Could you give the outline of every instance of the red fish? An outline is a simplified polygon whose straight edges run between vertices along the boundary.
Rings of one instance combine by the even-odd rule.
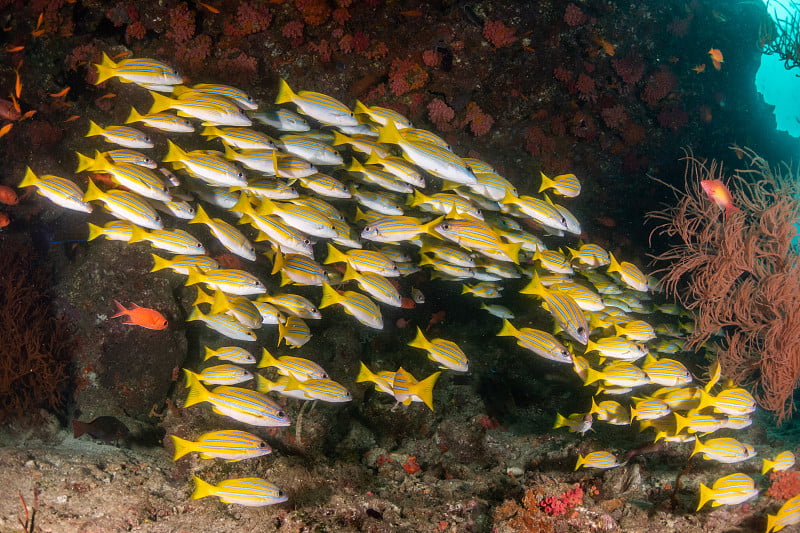
[[[162,330],[168,327],[168,321],[161,313],[153,309],[141,307],[133,303],[131,309],[127,309],[121,304],[115,300],[118,312],[110,317],[113,318],[121,316],[127,316],[129,320],[123,323],[129,325],[135,325],[149,329],[156,330]]]
[[[713,65],[716,70],[721,70],[721,64],[725,61],[722,53],[719,49],[711,48],[708,52]]]
[[[9,225],[11,221],[7,214],[3,213],[0,213],[0,229]]]
[[[426,328],[426,331],[430,330],[431,327],[443,321],[446,315],[446,311],[438,311],[432,315]]]
[[[720,179],[715,179],[711,180],[701,180],[700,185],[711,201],[724,210],[726,217],[732,210],[740,210],[733,203],[732,195],[726,185]]]
[[[401,307],[404,309],[413,309],[417,306],[413,299],[406,297],[402,297],[401,300]]]
[[[0,203],[8,205],[16,205],[18,202],[18,197],[15,191],[9,187],[0,184]]]

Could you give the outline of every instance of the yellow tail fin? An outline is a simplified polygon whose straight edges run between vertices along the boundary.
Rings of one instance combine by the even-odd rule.
[[[520,333],[518,329],[511,324],[509,320],[503,318],[503,322],[501,330],[495,336],[504,336],[517,337]]]
[[[384,127],[379,129],[379,135],[377,139],[377,143],[398,144],[401,142],[401,137],[399,132],[393,120],[389,120]]]
[[[196,476],[193,477],[195,483],[195,487],[191,495],[190,500],[198,499],[214,495],[215,491],[215,487]]]
[[[430,346],[430,342],[426,339],[421,329],[418,326],[416,329],[416,336],[412,341],[408,343],[408,346],[418,348],[427,351]]]
[[[136,109],[135,107],[131,107],[131,110],[128,116],[125,121],[125,124],[127,124],[141,121],[143,117]]]
[[[286,103],[292,102],[297,96],[285,80],[281,78],[279,81],[279,87],[278,92],[275,103],[277,104]]]
[[[329,284],[323,283],[322,297],[319,306],[319,310],[324,308],[341,302],[342,298],[336,290],[332,288]]]
[[[76,152],[78,159],[78,164],[75,172],[81,172],[85,170],[97,170],[93,168],[95,164],[95,159],[87,156],[79,152]]]
[[[89,233],[87,241],[93,240],[104,234],[104,228],[98,226],[88,222],[89,229]]]
[[[104,51],[100,64],[94,64],[94,65],[98,72],[98,76],[95,82],[96,85],[105,81],[116,75],[116,69],[119,67],[109,58]]]
[[[193,451],[195,447],[195,443],[181,438],[174,435],[170,435],[173,442],[174,448],[173,461],[176,461],[180,458],[189,453]]]
[[[440,371],[433,374],[427,378],[409,387],[410,391],[420,398],[431,411],[434,411],[432,393],[433,395],[433,388],[441,373]]]
[[[360,367],[359,372],[356,378],[356,383],[367,382],[373,382],[380,378],[374,373],[362,362],[360,362]]]
[[[88,182],[87,188],[82,201],[87,202],[101,199],[104,193],[96,186],[93,180],[89,179]]]
[[[155,254],[151,254],[153,258],[154,264],[150,271],[150,272],[154,272],[162,270],[170,267],[172,262]]]
[[[18,187],[25,187],[30,186],[37,185],[40,181],[38,177],[32,170],[30,167],[26,167],[26,171],[22,181],[19,183]]]
[[[213,221],[208,215],[205,211],[202,206],[198,204],[196,210],[195,216],[190,220],[189,219],[189,224],[200,223],[208,225],[212,225]]]
[[[542,182],[538,191],[540,193],[545,190],[552,188],[556,185],[554,181],[549,178],[542,172],[540,172]]]
[[[90,120],[89,123],[89,129],[85,136],[88,137],[102,135],[104,132],[103,128],[98,125],[94,121]]]
[[[348,263],[348,259],[346,255],[337,249],[329,243],[327,245],[328,254],[326,259],[323,264],[328,264],[340,262]]]
[[[152,114],[162,112],[167,110],[171,108],[174,104],[175,100],[165,95],[156,92],[150,91],[150,93],[153,99],[153,103],[148,113],[148,114]]]
[[[200,403],[207,401],[209,397],[209,392],[197,378],[193,372],[183,369],[186,373],[187,385],[189,389],[186,399],[184,403],[184,407],[188,407]]]
[[[699,488],[700,489],[699,502],[696,511],[698,511],[714,496],[712,489],[711,489],[702,483],[700,483]]]
[[[260,361],[257,366],[257,368],[264,368],[274,366],[278,366],[279,362],[266,348],[262,348],[262,357]]]
[[[178,162],[185,158],[187,153],[177,145],[170,140],[167,141],[168,149],[166,156],[161,160],[164,162]]]

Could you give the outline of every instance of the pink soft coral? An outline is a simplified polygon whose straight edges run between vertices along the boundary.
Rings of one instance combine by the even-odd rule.
[[[487,20],[484,25],[483,30],[483,36],[496,48],[500,48],[508,45],[516,41],[515,30],[504,25],[503,21],[491,21]]]
[[[427,106],[429,117],[430,119],[437,128],[442,131],[446,131],[452,128],[450,123],[455,116],[455,111],[442,100],[438,98],[434,98]]]

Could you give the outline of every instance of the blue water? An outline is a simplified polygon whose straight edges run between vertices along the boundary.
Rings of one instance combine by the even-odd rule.
[[[800,92],[800,69],[787,70],[778,55],[763,55],[760,69],[758,70],[755,81],[758,92],[762,94],[768,104],[775,106],[774,113],[776,118],[778,130],[785,131],[794,137],[800,138],[800,101],[797,97]],[[782,19],[787,17],[791,11],[800,12],[800,4],[793,2],[781,5],[773,2],[766,2],[771,15],[777,19]]]

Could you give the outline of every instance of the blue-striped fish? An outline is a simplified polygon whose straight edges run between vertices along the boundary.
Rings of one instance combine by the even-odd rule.
[[[276,147],[274,140],[262,133],[246,127],[227,127],[207,126],[201,131],[201,135],[208,139],[213,138],[218,138],[225,144],[241,150],[273,150],[273,154]]]
[[[589,453],[584,456],[579,454],[575,469],[576,471],[581,467],[587,468],[610,469],[621,465],[614,455],[607,451],[598,451]]]
[[[529,328],[516,329],[507,319],[504,319],[502,328],[497,334],[497,336],[510,336],[516,338],[518,345],[531,351],[544,358],[557,362],[570,364],[574,362],[571,352],[564,346],[552,335],[546,332]]]
[[[157,163],[151,158],[135,150],[129,149],[114,149],[102,153],[106,157],[115,163],[129,163],[151,169],[157,169]],[[84,169],[78,168],[78,172]]]
[[[258,297],[257,301],[269,303],[275,306],[283,312],[292,316],[307,319],[322,319],[321,314],[316,306],[306,298],[300,295],[288,293],[281,293],[283,294],[263,295]]]
[[[553,426],[553,429],[557,429],[563,427],[567,427],[570,432],[584,434],[592,429],[593,418],[591,413],[574,413],[566,417],[556,412],[556,420]]]
[[[319,93],[307,91],[294,92],[285,80],[280,79],[278,93],[275,104],[294,103],[302,113],[324,123],[336,126],[357,126],[358,122],[351,110],[340,101],[332,97]]]
[[[549,312],[556,322],[568,335],[581,344],[586,345],[588,341],[589,327],[586,319],[581,309],[572,297],[563,292],[555,290],[551,291],[543,286],[537,274],[534,273],[531,282],[519,293],[535,295],[542,298],[544,308]]]
[[[440,371],[435,373],[420,381],[418,381],[407,371],[401,367],[394,374],[394,378],[391,383],[391,393],[399,403],[407,405],[413,402],[422,402],[433,411],[433,389],[441,373]]]
[[[594,415],[597,415],[598,420],[601,420],[613,425],[629,425],[631,422],[630,411],[617,401],[612,400],[608,400],[597,403],[592,396],[592,406],[589,412]]]
[[[306,132],[310,130],[308,122],[300,115],[288,109],[282,108],[279,108],[267,111],[262,111],[251,114],[252,118],[266,125],[283,132]]]
[[[269,398],[255,391],[238,387],[224,386],[215,387],[212,391],[207,390],[199,380],[188,374],[186,379],[190,382],[189,391],[183,407],[187,407],[204,402],[211,403],[216,413],[224,415],[241,422],[256,426],[273,427],[281,427],[290,425],[290,419],[278,404]]]
[[[369,191],[351,184],[350,195],[361,205],[376,212],[386,216],[399,216],[404,214],[403,210],[399,204],[398,196],[387,192]]]
[[[645,321],[639,320],[635,320],[622,325],[614,325],[615,332],[617,336],[621,336],[636,341],[645,342],[656,338],[656,335],[651,325]]]
[[[594,268],[604,266],[610,264],[610,257],[608,252],[597,244],[583,244],[576,250],[567,247],[570,256],[570,260],[589,268]]]
[[[467,251],[459,247],[443,243],[437,241],[425,240],[419,251],[420,255],[428,253],[432,254],[443,261],[453,265],[469,268],[476,268],[476,261]]]
[[[632,341],[623,337],[604,337],[596,341],[588,340],[586,346],[585,353],[595,351],[599,352],[602,356],[619,360],[628,361],[635,361],[647,355],[648,351],[645,345]]]
[[[340,181],[326,174],[318,172],[312,175],[299,177],[298,180],[301,186],[314,192],[322,196],[330,198],[337,198],[344,199],[353,197],[351,191]]]
[[[617,262],[614,256],[609,252],[610,263],[607,268],[608,273],[616,272],[619,276],[622,282],[627,286],[635,290],[643,292],[648,292],[649,288],[647,283],[647,279],[640,269],[631,263],[623,261],[622,263]]]
[[[323,264],[343,262],[360,272],[371,272],[386,277],[398,277],[399,273],[394,262],[381,253],[376,251],[360,250],[356,249],[345,252],[341,252],[330,244],[327,245],[328,255]]]
[[[231,163],[214,154],[198,151],[187,152],[171,141],[167,140],[168,150],[162,161],[173,163],[185,169],[194,176],[210,184],[217,186],[224,186],[243,187],[247,186],[247,181],[242,171]]]
[[[181,229],[170,230],[164,229],[147,231],[136,226],[132,226],[128,243],[134,243],[144,241],[149,242],[152,246],[171,253],[187,255],[203,255],[207,252],[199,240],[187,232]]]
[[[377,106],[367,106],[357,99],[354,106],[354,113],[367,115],[373,121],[381,125],[384,125],[391,121],[403,128],[412,128],[413,126],[409,120],[397,111],[383,107]]]
[[[268,324],[273,325],[284,323],[285,319],[278,308],[270,304],[265,302],[253,301],[252,304],[258,312],[261,318],[262,325]]]
[[[281,286],[293,283],[299,285],[322,285],[330,280],[330,275],[321,265],[312,259],[302,254],[290,253],[284,254],[279,251],[274,252],[272,274],[280,273],[281,277]]]
[[[170,259],[166,259],[151,253],[154,261],[154,265],[149,272],[156,272],[164,269],[168,269],[181,274],[188,275],[190,269],[203,270],[211,270],[220,268],[218,262],[212,258],[204,255],[177,255]]]
[[[195,488],[191,496],[193,500],[215,495],[224,503],[255,507],[275,504],[287,501],[287,496],[283,491],[273,484],[261,478],[251,477],[247,478],[229,479],[221,482],[215,486],[210,484],[195,476]]]
[[[755,487],[754,479],[742,473],[734,473],[720,478],[715,481],[711,488],[700,482],[699,489],[700,494],[697,509],[698,512],[708,501],[712,501],[712,507],[716,507],[722,505],[734,505],[742,503],[751,499],[758,495],[759,491]]]
[[[199,283],[203,283],[210,287],[218,289],[226,293],[231,294],[245,296],[265,293],[266,289],[263,283],[255,276],[245,271],[233,269],[217,269],[202,271],[195,269],[191,269],[185,284],[187,286]]]
[[[150,91],[153,103],[149,111],[150,114],[173,109],[177,111],[179,115],[192,117],[204,121],[205,124],[235,126],[250,126],[252,122],[232,101],[220,96],[206,94],[188,93],[180,96],[176,99]]]
[[[542,192],[547,190],[551,190],[560,196],[569,197],[577,197],[580,193],[581,189],[581,185],[575,174],[564,174],[556,176],[552,179],[548,177],[542,172],[540,172],[541,180],[541,184],[538,192]]]
[[[671,359],[664,358],[651,362],[647,362],[642,366],[642,370],[648,375],[651,383],[663,385],[669,387],[674,387],[690,383],[693,379],[691,374],[682,362]]]
[[[174,87],[173,93],[176,97],[188,92],[221,96],[232,101],[243,110],[255,110],[258,106],[256,102],[246,93],[240,89],[228,85],[220,84],[196,84],[190,87],[178,86]]]
[[[424,188],[426,184],[424,177],[415,166],[401,157],[391,156],[382,157],[373,151],[364,163],[368,165],[378,165],[401,181],[418,188]]]
[[[255,364],[256,362],[255,357],[246,349],[234,346],[222,347],[215,350],[205,346],[204,362],[211,358],[216,357],[222,360],[230,361],[237,364]]]
[[[122,190],[110,190],[106,192],[101,191],[90,178],[88,182],[87,190],[83,197],[84,203],[97,200],[102,201],[108,211],[119,218],[127,220],[139,226],[159,230],[164,228],[161,219],[157,212],[136,194]]]
[[[384,216],[378,218],[364,227],[361,233],[361,237],[368,240],[385,243],[396,243],[411,240],[425,233],[438,236],[433,229],[441,222],[442,216],[427,223],[422,223],[418,218],[403,216]]]
[[[779,509],[775,515],[767,514],[767,526],[766,533],[770,533],[778,531],[789,525],[800,523],[800,494],[786,501]]]
[[[206,225],[211,232],[224,247],[231,252],[243,258],[254,261],[256,257],[254,246],[248,240],[241,232],[223,220],[218,218],[212,219],[205,211],[202,206],[198,205],[194,218],[188,222],[191,224],[200,223]]]
[[[301,382],[290,376],[287,379],[287,384],[281,393],[289,393],[293,391],[298,391],[308,400],[319,400],[331,403],[342,403],[351,401],[352,397],[349,392],[344,386],[337,382],[329,379],[309,379]]]
[[[466,248],[483,253],[487,251],[502,251],[502,260],[518,263],[519,243],[504,243],[490,226],[481,220],[453,219],[447,219],[436,225],[434,230],[441,236]],[[497,258],[494,254],[489,257]]]
[[[91,223],[88,223],[89,234],[86,240],[90,241],[102,236],[110,240],[123,241],[127,242],[131,237],[133,230],[137,226],[127,221],[120,221],[114,220],[107,223],[102,228]]]
[[[88,213],[92,212],[92,206],[88,202],[84,200],[84,193],[75,183],[67,179],[52,175],[44,175],[40,177],[35,174],[30,167],[26,167],[26,171],[23,180],[19,183],[18,187],[23,187],[32,186],[36,187],[38,193],[57,205],[72,210]]]
[[[350,172],[356,175],[355,177],[364,184],[376,186],[386,191],[398,193],[409,194],[413,191],[413,187],[407,183],[400,180],[393,174],[376,165],[368,165],[364,166],[355,159],[352,159],[345,169]]]
[[[366,272],[360,273],[348,264],[342,279],[343,282],[354,280],[358,283],[359,287],[378,301],[394,307],[402,307],[401,298],[398,289],[387,279],[381,275],[370,272]]]
[[[164,201],[168,201],[172,199],[168,188],[160,177],[151,170],[141,166],[129,163],[112,163],[100,152],[96,150],[94,158],[90,158],[78,152],[77,153],[79,160],[78,168],[110,174],[115,182],[129,190],[149,199]]]
[[[303,319],[295,316],[288,316],[284,322],[278,324],[279,339],[278,344],[282,341],[286,343],[291,348],[299,348],[309,341],[311,337],[311,333],[309,327]]]
[[[511,192],[507,190],[505,195],[501,201],[502,205],[510,205],[514,206],[522,212],[525,216],[551,228],[567,231],[568,229],[567,222],[562,214],[550,204],[543,200],[529,196],[514,196]]]
[[[787,470],[793,467],[795,464],[796,459],[794,453],[788,450],[786,450],[777,454],[774,460],[763,459],[762,468],[762,476],[771,470],[773,470],[777,472]]]
[[[233,318],[226,314],[204,314],[199,308],[194,306],[186,321],[192,321],[196,320],[204,322],[208,327],[229,338],[237,340],[248,341],[257,341],[256,336],[251,330]]]
[[[246,370],[238,366],[231,364],[223,364],[205,368],[199,373],[195,373],[187,369],[183,369],[188,375],[191,374],[193,378],[198,380],[205,384],[224,385],[233,385],[245,382],[253,379],[253,374]],[[187,387],[189,382],[187,380]]]
[[[156,60],[144,58],[135,58],[125,59],[117,63],[111,60],[104,51],[100,64],[93,64],[99,73],[95,84],[99,84],[113,77],[117,77],[124,82],[138,84],[144,86],[152,85],[163,86],[172,86],[182,83],[182,78],[173,67]]]
[[[275,367],[278,373],[285,376],[291,376],[299,381],[305,381],[311,379],[329,379],[327,372],[318,364],[308,359],[290,356],[274,357],[266,348],[262,348],[262,360],[258,363],[258,368]]]
[[[502,298],[502,295],[500,291],[503,288],[492,282],[481,282],[473,285],[463,284],[461,294],[471,294],[477,298],[486,299]]]
[[[353,291],[346,291],[338,292],[326,283],[324,283],[322,297],[320,304],[320,309],[337,304],[341,304],[345,311],[352,316],[362,324],[375,329],[383,329],[383,324],[382,315],[379,307],[366,295]]]
[[[703,454],[705,460],[712,460],[723,463],[737,463],[754,457],[756,453],[752,445],[744,443],[730,437],[709,439],[704,444],[695,436],[695,444],[690,457],[698,453]]]
[[[186,440],[170,434],[174,447],[173,462],[189,453],[196,452],[204,459],[217,458],[231,462],[258,457],[271,453],[272,449],[263,439],[247,432],[236,430],[224,430],[210,432],[200,435],[196,441]]]
[[[154,145],[150,137],[146,134],[137,129],[125,126],[110,126],[106,128],[101,127],[93,121],[89,120],[89,129],[85,137],[97,136],[101,136],[107,141],[128,148],[152,148]]]
[[[285,223],[298,230],[306,234],[322,238],[334,238],[337,234],[335,228],[325,214],[320,212],[316,209],[303,205],[298,205],[282,202],[274,202],[263,197],[257,211],[258,215],[274,215],[282,219]]]
[[[194,127],[188,120],[168,113],[140,114],[135,107],[131,107],[131,111],[125,121],[126,124],[141,122],[147,126],[166,132],[177,133],[189,133],[194,132]]]
[[[701,399],[698,410],[711,406],[719,412],[730,415],[739,416],[746,415],[756,410],[756,403],[751,393],[745,389],[736,387],[722,390],[717,395],[713,396],[702,390]]]
[[[275,163],[276,159],[275,155],[276,149],[267,149],[245,150],[237,151],[226,144],[224,151],[224,156],[227,160],[237,162],[249,169],[257,171],[267,176],[276,176]]]
[[[580,284],[572,282],[563,282],[550,285],[550,289],[563,292],[573,298],[578,305],[583,311],[592,312],[599,311],[605,308],[602,298],[590,288]]]
[[[634,387],[645,385],[649,383],[649,379],[643,371],[631,363],[624,361],[615,361],[607,365],[601,370],[596,370],[590,367],[586,369],[586,377],[584,384],[589,385],[597,381],[602,381],[605,386]]]
[[[412,196],[408,201],[409,207],[420,207],[423,211],[448,215],[450,218],[465,217],[472,218],[480,220],[484,220],[483,215],[480,209],[475,207],[468,201],[457,195],[444,192],[435,193],[429,196],[423,193],[418,190],[414,190]]]
[[[428,358],[438,364],[440,368],[447,369],[459,372],[464,372],[468,371],[468,361],[466,356],[462,349],[454,342],[443,339],[434,339],[430,340],[426,339],[421,329],[417,327],[415,338],[407,345],[409,346],[421,349],[428,353]]]
[[[278,147],[287,152],[303,159],[314,165],[334,166],[342,164],[343,160],[340,154],[328,144],[309,136],[295,134],[296,135],[282,135],[276,143]]]
[[[630,407],[631,419],[648,420],[656,419],[664,417],[668,415],[672,412],[667,404],[660,400],[648,398],[636,399],[634,406]]]

